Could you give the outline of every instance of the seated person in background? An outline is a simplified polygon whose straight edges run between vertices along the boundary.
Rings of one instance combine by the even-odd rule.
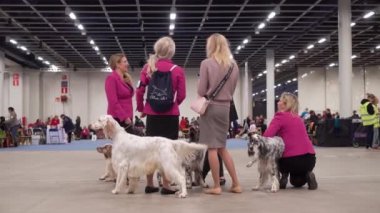
[[[51,119],[50,124],[51,128],[58,128],[58,126],[60,123],[60,121],[57,115],[56,115]]]
[[[303,121],[298,114],[298,97],[291,93],[286,92],[282,94],[278,103],[278,110],[271,122],[268,128],[264,133],[263,136],[270,137],[278,136],[282,138],[285,144],[285,149],[282,157],[279,161],[279,170],[281,174],[280,185],[280,189],[285,189],[288,181],[288,177],[290,173],[290,183],[296,187],[301,187],[307,183],[310,190],[315,190],[318,186],[313,170],[316,162],[315,151],[306,131]]]
[[[89,139],[90,137],[90,131],[89,130],[85,125],[82,129],[80,136],[80,139]]]

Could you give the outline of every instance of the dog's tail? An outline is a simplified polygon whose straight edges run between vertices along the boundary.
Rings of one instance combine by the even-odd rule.
[[[190,143],[183,141],[177,141],[177,143],[175,143],[174,148],[176,151],[179,157],[183,162],[183,163],[187,164],[195,160],[200,161],[203,163],[205,157],[205,153],[207,149],[207,146],[203,144]]]

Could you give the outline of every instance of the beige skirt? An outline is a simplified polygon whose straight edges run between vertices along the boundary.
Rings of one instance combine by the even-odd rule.
[[[229,112],[230,108],[229,106],[225,106],[213,104],[210,104],[207,109],[204,115],[200,116],[200,122],[199,120],[200,128],[200,134],[199,143],[205,144],[210,148],[222,148],[226,147],[227,136],[229,125]]]

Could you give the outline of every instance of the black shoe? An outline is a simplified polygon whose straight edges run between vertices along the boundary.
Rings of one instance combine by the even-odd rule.
[[[307,177],[308,189],[310,190],[314,190],[318,188],[318,184],[316,180],[315,175],[313,172],[308,172],[307,175],[306,179]]]
[[[226,181],[226,179],[222,178],[220,178],[220,185],[223,186],[225,185]]]
[[[279,185],[280,189],[286,189],[287,181],[288,183],[288,178],[289,174],[288,173],[286,174],[281,174],[281,178],[279,182],[280,186]]]
[[[169,195],[174,194],[179,190],[172,190],[164,188],[161,188],[161,193],[160,191],[161,195]]]
[[[159,191],[159,188],[158,187],[146,186],[145,189],[145,193],[150,194],[151,193],[155,193]]]

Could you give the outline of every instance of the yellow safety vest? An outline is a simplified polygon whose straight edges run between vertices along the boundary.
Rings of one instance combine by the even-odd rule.
[[[361,105],[359,111],[360,111],[361,119],[363,123],[363,126],[368,126],[376,124],[377,120],[378,122],[378,118],[375,112],[373,115],[369,115],[368,111],[367,110],[367,106],[372,103],[368,102],[365,102],[367,103]]]
[[[374,128],[379,128],[380,126],[380,117],[379,110],[377,105],[373,105],[375,113],[375,115],[377,119],[375,125],[374,123]]]

